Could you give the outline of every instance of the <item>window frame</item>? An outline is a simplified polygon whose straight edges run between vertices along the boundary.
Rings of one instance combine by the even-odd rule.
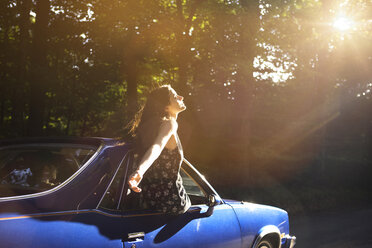
[[[181,166],[181,169],[186,175],[187,176],[193,181],[203,194],[206,201],[208,200],[208,194],[205,190],[194,178],[194,177],[191,176],[189,172],[187,172],[187,170]],[[186,192],[188,195],[191,201],[192,196],[194,196],[194,195],[187,193],[187,191],[185,187]],[[194,206],[203,205],[205,204],[193,204],[190,206]],[[184,162],[181,163],[185,164]],[[184,179],[183,182],[184,184]]]
[[[64,187],[85,170],[88,166],[98,155],[104,146],[102,142],[98,147],[91,145],[71,143],[62,143],[42,142],[40,143],[28,143],[24,144],[20,143],[20,144],[1,146],[0,150],[7,149],[15,147],[59,147],[57,146],[66,147],[89,148],[95,151],[91,157],[73,174],[63,182],[55,187],[41,192],[15,196],[0,197],[0,202],[12,201],[13,200],[28,199],[48,195],[54,193]]]
[[[183,161],[187,166],[186,168],[185,166],[185,170],[194,181],[203,189],[206,194],[207,197],[211,196],[209,195],[214,195],[218,197],[218,198],[222,200],[222,199],[219,195],[209,183],[206,179],[189,161],[184,158]]]
[[[133,150],[130,150],[126,152],[126,153],[123,157],[109,183],[96,207],[97,210],[105,211],[113,213],[120,213],[124,212],[120,209],[121,203],[125,198],[125,197],[124,193],[127,192],[128,188],[126,181],[127,181],[129,166],[130,168],[130,162],[134,162],[133,155]],[[102,206],[102,203],[105,197],[116,177],[119,171],[122,167],[123,166],[124,166],[125,172],[121,177],[119,182],[119,186],[121,190],[121,192],[117,203],[117,207],[116,209],[112,209],[108,208]]]
[[[214,195],[221,199],[221,203],[224,203],[222,199],[209,183],[208,183],[203,175],[195,169],[195,167],[188,161],[184,158],[182,162],[182,165],[180,169],[184,171],[195,183],[201,190],[205,195],[207,202],[209,195]],[[121,207],[117,210],[113,210],[102,208],[97,206],[100,210],[119,212],[125,215],[134,215],[145,212],[147,214],[164,214],[148,209],[140,209],[126,210]],[[124,185],[120,186],[124,188],[123,192],[127,192],[129,186],[127,182],[129,175],[126,174],[123,181]],[[122,199],[123,203],[119,202],[118,206],[124,206],[127,198],[125,194]],[[204,204],[199,204],[191,205],[190,209],[200,206],[207,206],[207,203],[202,203]],[[130,165],[128,162],[126,171],[128,172],[128,169]],[[134,160],[131,161],[134,162]],[[108,190],[109,186],[107,189]]]

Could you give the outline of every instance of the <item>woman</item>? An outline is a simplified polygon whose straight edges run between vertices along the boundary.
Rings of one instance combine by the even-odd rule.
[[[183,158],[183,154],[182,147],[177,134],[177,130],[178,126],[177,121],[178,114],[186,109],[186,107],[183,102],[183,97],[178,95],[174,89],[168,85],[164,85],[150,92],[144,107],[137,116],[130,131],[135,134],[138,154],[140,159],[137,167],[130,177],[128,182],[130,189],[138,193],[142,192],[143,198],[146,204],[152,209],[166,213],[177,214],[186,212],[191,205],[190,200],[185,191],[179,171]],[[141,181],[142,188],[138,187]]]

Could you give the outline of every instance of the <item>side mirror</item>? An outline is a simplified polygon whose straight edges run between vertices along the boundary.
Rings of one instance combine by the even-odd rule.
[[[207,216],[211,216],[213,213],[215,205],[216,206],[220,204],[221,204],[221,199],[217,196],[213,194],[212,194],[208,196],[208,202],[207,204],[209,208],[208,209],[206,213]]]
[[[217,203],[216,196],[213,194],[212,194],[208,196],[208,201],[207,205],[210,207],[213,207],[217,205]]]

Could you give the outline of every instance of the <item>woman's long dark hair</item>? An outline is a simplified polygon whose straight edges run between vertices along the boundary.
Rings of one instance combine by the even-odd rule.
[[[170,85],[163,85],[151,91],[147,97],[147,101],[137,114],[131,124],[130,134],[134,137],[135,145],[135,149],[137,150],[137,154],[141,156],[154,142],[159,130],[160,125],[162,120],[169,118],[169,115],[165,109],[170,103],[171,89]]]

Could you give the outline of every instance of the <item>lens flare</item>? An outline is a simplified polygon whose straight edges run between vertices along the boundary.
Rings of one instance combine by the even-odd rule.
[[[340,31],[345,31],[350,30],[353,26],[353,22],[352,20],[345,17],[339,17],[341,18],[337,18],[333,23],[333,27],[339,30]]]

